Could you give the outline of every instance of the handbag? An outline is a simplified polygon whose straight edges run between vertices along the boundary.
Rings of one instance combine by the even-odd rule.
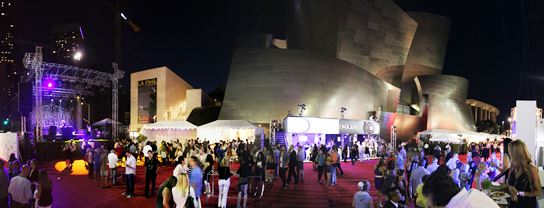
[[[191,197],[191,190],[192,186],[191,188],[190,186],[189,191],[185,205],[185,208],[195,208],[194,199],[192,195]]]

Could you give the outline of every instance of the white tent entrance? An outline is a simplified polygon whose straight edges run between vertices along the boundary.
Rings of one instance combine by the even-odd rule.
[[[140,133],[148,138],[148,141],[170,141],[180,139],[180,140],[195,139],[196,137],[196,132],[198,127],[186,121],[162,121],[151,124],[146,124],[140,131]]]
[[[264,129],[260,127],[256,126],[245,120],[218,120],[198,127],[197,135],[199,139],[204,140],[210,141],[212,143],[218,142],[223,140],[230,141],[240,139],[244,141],[247,140],[254,143],[256,138],[261,140],[264,139]]]

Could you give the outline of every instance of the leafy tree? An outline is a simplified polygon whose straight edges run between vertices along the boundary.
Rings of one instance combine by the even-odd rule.
[[[482,120],[484,121],[480,121],[476,122],[476,128],[477,132],[483,132],[493,134],[499,134],[500,132],[499,125],[491,120]]]

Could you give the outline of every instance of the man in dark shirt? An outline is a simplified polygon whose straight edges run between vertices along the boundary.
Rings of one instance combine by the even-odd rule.
[[[294,178],[295,184],[298,184],[298,174],[296,168],[298,164],[297,154],[292,145],[291,144],[290,150],[291,150],[289,154],[289,161],[288,166],[289,166],[287,183],[289,184],[291,180],[292,176]]]
[[[149,157],[145,157],[145,176],[146,180],[145,187],[145,196],[147,197],[151,196],[149,194],[149,186],[151,182],[151,195],[154,195],[155,191],[156,183],[156,179],[158,171],[158,154],[151,151],[151,150],[147,152],[148,156]]]

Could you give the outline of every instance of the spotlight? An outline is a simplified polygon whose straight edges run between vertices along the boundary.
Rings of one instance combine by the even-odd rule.
[[[73,59],[77,61],[80,61],[83,55],[84,54],[80,51],[76,51],[73,56]]]

